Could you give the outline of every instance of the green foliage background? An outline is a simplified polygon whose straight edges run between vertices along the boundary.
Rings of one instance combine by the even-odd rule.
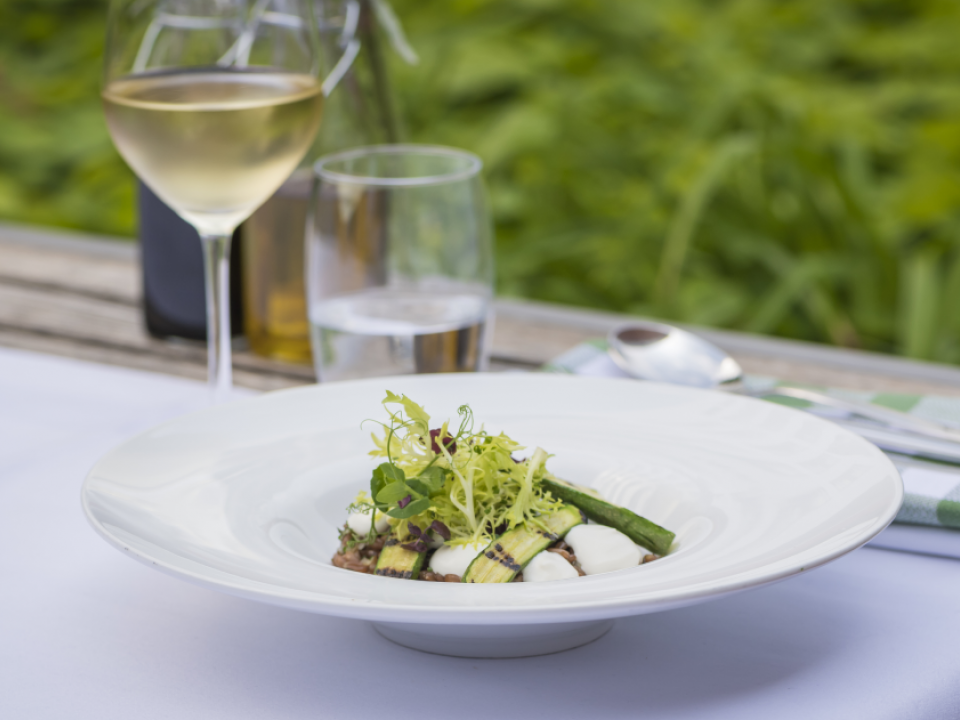
[[[498,232],[498,270],[503,293],[955,362],[960,361],[960,52],[960,2],[943,0],[393,0],[422,63],[412,69],[395,62],[393,79],[405,113],[409,139],[471,148],[486,161]],[[104,5],[100,0],[3,0],[0,8],[0,217],[131,235],[134,222],[131,177],[112,149],[101,119],[97,91]]]
[[[0,218],[22,222],[76,228],[111,234],[132,235],[135,231],[135,192],[133,176],[116,153],[106,130],[99,99],[100,72],[107,3],[103,0],[0,0]]]

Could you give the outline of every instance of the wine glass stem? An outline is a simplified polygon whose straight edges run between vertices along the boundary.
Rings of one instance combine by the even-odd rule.
[[[219,403],[227,400],[232,389],[232,369],[231,346],[229,268],[232,235],[201,235],[204,258],[208,349],[208,382],[214,403]]]

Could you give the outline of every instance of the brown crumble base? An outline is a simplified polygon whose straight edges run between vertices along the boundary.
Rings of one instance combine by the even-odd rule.
[[[331,560],[334,566],[348,570],[368,574],[374,574],[379,555],[388,536],[379,535],[373,543],[356,543],[351,549],[347,549],[348,544],[356,542],[352,532],[344,525],[340,547]],[[546,549],[564,557],[578,572],[581,577],[585,575],[571,547],[562,540],[559,540]],[[430,582],[461,582],[460,576],[453,574],[444,575],[424,569],[415,580]],[[660,555],[646,554],[641,558],[640,565],[659,559]],[[521,571],[511,582],[523,582],[523,575]]]

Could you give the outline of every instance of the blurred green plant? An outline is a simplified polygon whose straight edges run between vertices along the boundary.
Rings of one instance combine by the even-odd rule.
[[[960,4],[950,0],[568,0],[392,0],[422,63],[413,69],[397,63],[392,72],[404,108],[408,139],[471,148],[485,160],[497,226],[499,283],[503,293],[960,363],[960,116]],[[0,217],[131,234],[133,220],[130,176],[109,146],[95,93],[105,3],[79,0],[4,0],[0,13]]]
[[[99,98],[100,73],[107,3],[97,0],[1,0],[0,5],[0,217],[23,222],[82,229],[108,234],[133,235],[135,205],[133,176],[114,150],[106,129]]]
[[[413,137],[475,149],[485,159],[497,218],[501,289],[510,294],[956,362],[960,361],[960,227],[960,55],[954,50],[960,31],[960,5],[950,0],[612,0],[599,3],[583,0],[395,0],[422,60],[416,83],[401,75],[401,86]]]

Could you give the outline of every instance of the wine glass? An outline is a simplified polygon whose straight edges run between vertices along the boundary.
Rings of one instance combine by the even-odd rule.
[[[358,44],[347,48],[331,75],[321,83],[320,74],[322,59],[313,0],[112,0],[109,14],[102,96],[108,128],[120,155],[154,192],[198,231],[203,244],[206,284],[209,382],[216,402],[227,398],[232,387],[229,315],[229,247],[233,231],[284,182],[306,153],[319,127],[324,96],[330,92],[359,49]]]

